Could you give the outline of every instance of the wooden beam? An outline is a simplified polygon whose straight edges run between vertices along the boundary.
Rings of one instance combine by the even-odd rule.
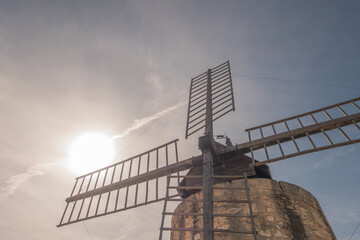
[[[218,154],[221,155],[236,153],[244,154],[250,152],[250,147],[253,147],[253,151],[263,148],[265,143],[267,147],[278,144],[278,140],[281,143],[293,140],[291,139],[292,135],[295,139],[306,137],[306,132],[310,135],[321,133],[321,128],[325,131],[336,129],[337,125],[341,127],[353,124],[355,122],[360,122],[360,113],[328,121],[293,130],[289,132],[285,132],[253,141],[240,144],[230,147],[218,148]],[[202,155],[184,160],[155,170],[150,172],[141,174],[121,181],[110,184],[101,188],[96,189],[67,198],[66,202],[71,202],[122,188],[165,176],[169,173],[174,173],[192,168],[193,167],[201,165],[202,161]],[[268,163],[308,153],[345,145],[360,142],[357,140],[354,141],[346,142],[300,152],[261,162],[253,164],[253,166],[259,166]]]
[[[161,168],[148,172],[117,182],[83,193],[70,197],[65,200],[67,203],[75,201],[108,192],[126,187],[148,181],[165,176],[169,173],[171,174],[192,168],[192,167],[197,166],[202,164],[202,156],[196,156],[198,157],[193,157]]]

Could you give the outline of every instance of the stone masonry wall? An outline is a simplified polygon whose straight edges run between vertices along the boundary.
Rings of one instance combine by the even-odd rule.
[[[337,240],[318,202],[312,194],[305,190],[295,185],[284,182],[279,182],[269,179],[255,178],[253,179],[248,179],[252,204],[253,212],[255,216],[255,224],[258,235],[258,240]],[[252,231],[251,218],[221,217],[214,217],[214,229],[226,229]],[[214,203],[214,213],[223,213],[249,215],[248,203]],[[171,223],[173,228],[202,228],[202,217],[196,216],[178,216],[174,215]],[[246,200],[246,190],[214,190],[214,199],[231,200]],[[203,240],[201,232],[178,232],[171,232],[171,240]],[[250,234],[241,234],[215,233],[215,240],[252,240],[255,238]],[[181,202],[174,212],[202,212],[202,203]],[[245,188],[244,180],[242,179],[215,185],[220,187],[237,188]],[[198,192],[188,197],[188,199],[195,198],[202,199],[202,193]]]

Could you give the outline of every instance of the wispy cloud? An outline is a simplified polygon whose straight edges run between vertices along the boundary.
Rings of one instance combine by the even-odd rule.
[[[164,116],[170,112],[186,104],[186,102],[185,101],[176,104],[163,110],[152,115],[147,117],[142,118],[135,120],[131,126],[125,130],[120,134],[112,137],[113,140],[116,139],[125,137],[127,135],[133,131],[137,130],[142,127],[154,120],[158,119]]]
[[[14,175],[9,178],[5,181],[5,185],[0,190],[0,203],[4,200],[9,196],[15,193],[18,188],[24,183],[30,179],[34,177],[44,175],[46,170],[58,164],[62,163],[61,160],[60,162],[44,163],[37,164],[30,167],[25,172]],[[152,115],[147,117],[142,118],[135,120],[131,126],[123,131],[121,134],[112,137],[112,139],[122,138],[127,135],[133,131],[137,130],[154,120],[158,119],[164,116],[170,112],[186,104],[186,102],[181,102],[174,105]]]
[[[16,175],[14,175],[9,178],[5,181],[5,186],[0,189],[0,202],[4,200],[9,196],[15,193],[16,190],[25,182],[31,178],[37,176],[44,175],[46,170],[62,162],[53,162],[51,163],[42,163],[34,165],[27,169],[27,171]]]
[[[316,170],[325,168],[333,164],[334,160],[339,159],[337,158],[341,157],[346,154],[353,152],[357,149],[357,146],[352,146],[351,148],[345,149],[337,149],[334,156],[330,158],[324,159],[319,160],[311,165],[310,168],[312,170]]]
[[[352,146],[351,148],[347,149],[343,150],[345,149],[340,149],[336,152],[336,156],[339,157],[345,154],[346,153],[352,152],[356,150],[357,146]]]
[[[324,159],[326,160],[321,160],[316,162],[312,165],[310,167],[311,170],[316,170],[320,169],[325,168],[332,164],[333,160],[332,162],[332,159]]]
[[[152,52],[150,51],[147,52],[146,71],[146,76],[145,80],[149,85],[150,87],[156,91],[161,90],[164,86],[164,84],[161,75],[158,70],[158,66],[156,62],[157,61],[154,61]]]

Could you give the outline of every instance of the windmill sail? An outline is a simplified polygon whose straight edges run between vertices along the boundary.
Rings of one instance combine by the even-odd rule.
[[[229,60],[199,75],[191,80],[185,138],[205,128],[204,136],[199,138],[199,145],[202,155],[179,161],[178,156],[177,139],[125,160],[76,178],[76,181],[70,196],[66,200],[66,206],[58,227],[165,200],[165,204],[173,200],[179,201],[187,197],[190,191],[180,191],[188,189],[203,189],[203,199],[202,228],[194,231],[202,231],[204,239],[213,239],[215,230],[213,223],[213,194],[213,178],[222,177],[225,181],[244,176],[256,175],[257,166],[304,154],[360,142],[360,97],[302,114],[247,129],[249,141],[235,146],[225,146],[218,143],[213,139],[213,122],[231,111],[235,111],[233,91]],[[169,196],[169,188],[178,190],[173,195]],[[161,230],[171,230],[164,227],[164,216],[161,225]],[[175,186],[169,183],[170,178],[176,179]],[[189,231],[182,228],[175,231]],[[253,231],[256,239],[256,232],[253,226]],[[168,214],[164,209],[163,216]],[[191,181],[192,177],[198,181]],[[192,169],[186,173],[182,172]]]
[[[81,221],[137,207],[164,200],[165,195],[166,177],[167,173],[173,173],[188,169],[194,166],[194,159],[190,159],[180,162],[178,160],[177,139],[163,145],[130,158],[82,176],[77,178],[70,197],[66,199],[67,204],[58,227]]]
[[[215,121],[229,112],[235,110],[233,91],[229,61],[210,69],[211,75],[211,90],[210,92],[212,104],[212,121]],[[208,88],[207,84],[208,78],[207,72],[205,72],[191,79],[189,99],[188,113],[185,138],[187,138],[191,135],[204,128],[205,128],[206,110]]]
[[[240,151],[242,153],[250,153],[253,160],[253,166],[258,166],[288,158],[304,154],[323,150],[360,142],[360,128],[358,122],[360,122],[360,109],[359,105],[360,97],[313,111],[258,126],[244,130],[248,133],[249,138],[249,142],[225,149],[222,152]],[[255,163],[254,158],[260,161]],[[258,138],[253,138],[256,134]]]

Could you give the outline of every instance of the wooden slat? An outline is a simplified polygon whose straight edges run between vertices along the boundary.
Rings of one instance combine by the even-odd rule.
[[[163,228],[160,230],[167,231],[185,231],[198,232],[202,232],[203,230],[204,229],[190,228]]]
[[[162,214],[166,215],[170,215],[183,216],[200,216],[204,215],[202,213],[186,212],[166,212]]]
[[[217,213],[216,215],[216,213],[212,215],[215,217],[227,217],[242,218],[251,218],[251,216],[249,215],[233,214],[221,214]]]
[[[253,234],[253,232],[249,231],[232,230],[227,229],[214,229],[214,232],[229,233],[244,234]]]

